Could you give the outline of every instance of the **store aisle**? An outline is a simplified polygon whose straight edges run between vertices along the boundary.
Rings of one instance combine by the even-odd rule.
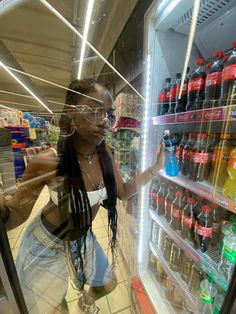
[[[129,274],[128,274],[124,259],[120,253],[118,248],[115,265],[116,273],[118,281],[118,284],[115,290],[109,295],[104,297],[97,301],[97,304],[101,310],[101,314],[113,314],[118,313],[127,314],[131,314],[130,288],[129,287]],[[107,220],[107,216],[106,209],[100,208],[96,218],[93,224],[93,230],[99,242],[106,253],[111,262],[111,253],[108,249],[108,241]],[[14,260],[16,256],[24,230],[24,225],[22,225],[15,229],[8,232],[9,241],[12,249]],[[70,314],[76,314],[82,313],[75,310],[75,307],[77,298],[76,291],[70,286],[67,293],[66,298],[70,310]],[[38,210],[44,206],[48,199],[48,192],[46,187],[42,192],[35,205],[32,212],[30,219],[36,214]],[[59,311],[57,311],[57,314],[62,313]]]

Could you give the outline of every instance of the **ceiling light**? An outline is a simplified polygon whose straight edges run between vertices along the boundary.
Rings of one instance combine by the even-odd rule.
[[[0,63],[0,67],[1,65],[6,72],[7,72],[27,91],[48,111],[51,113],[53,113],[43,102],[40,98],[36,96],[34,92],[32,91],[13,73],[11,71],[1,60]]]
[[[93,7],[94,3],[94,0],[89,0],[87,8],[86,19],[85,18],[84,30],[82,42],[82,46],[81,49],[79,65],[77,77],[79,79],[81,79],[82,70],[84,59],[84,57],[86,45],[88,34],[90,23],[92,12]]]
[[[3,105],[1,103],[0,106],[1,107],[5,109],[13,111],[14,109],[11,108]]]
[[[23,1],[21,0],[1,0],[0,3],[0,14],[3,14],[9,10],[13,8],[13,7]]]

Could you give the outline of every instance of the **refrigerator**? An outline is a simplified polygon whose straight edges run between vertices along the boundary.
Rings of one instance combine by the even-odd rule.
[[[166,164],[150,184],[142,188],[139,200],[139,218],[137,262],[139,287],[132,285],[140,313],[145,313],[145,307],[138,296],[142,290],[153,307],[148,313],[235,313],[235,259],[227,257],[227,252],[234,254],[234,233],[231,229],[235,222],[236,200],[234,193],[227,193],[226,180],[230,179],[235,168],[233,150],[235,146],[236,123],[235,119],[236,105],[234,93],[228,93],[227,99],[220,100],[223,83],[226,79],[226,73],[229,68],[235,80],[236,73],[230,62],[235,44],[236,14],[236,1],[205,0],[197,1],[186,0],[168,1],[154,1],[145,14],[144,53],[145,68],[143,90],[145,97],[141,134],[140,169],[144,171],[155,162],[156,152],[160,143],[165,142]],[[186,145],[191,133],[195,139],[189,157]],[[221,59],[221,68],[216,70],[211,67]],[[171,89],[162,90],[166,79]],[[177,172],[167,170],[167,164],[172,166]],[[181,169],[189,162],[190,167],[185,171]],[[228,223],[229,234],[224,233]],[[172,193],[171,201],[165,198]],[[175,111],[177,103],[181,108]],[[213,90],[214,97],[208,93]],[[193,99],[196,106],[191,107]]]

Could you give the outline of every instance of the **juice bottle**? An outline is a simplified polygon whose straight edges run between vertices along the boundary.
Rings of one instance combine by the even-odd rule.
[[[202,211],[198,217],[197,219],[198,223],[196,233],[197,231],[198,241],[198,248],[203,252],[207,251],[209,247],[211,238],[213,221],[210,207],[206,205],[203,205],[202,207]]]
[[[182,167],[181,171],[182,175],[189,175],[191,168],[191,158],[192,150],[196,142],[196,137],[198,136],[194,133],[189,133],[189,137],[188,141],[184,147],[182,155]]]
[[[229,176],[225,182],[223,188],[223,194],[235,201],[236,199],[236,159],[236,147],[231,151],[228,165],[227,170]]]
[[[171,221],[170,223],[173,229],[176,230],[181,230],[182,228],[181,223],[183,207],[182,201],[183,193],[181,192],[177,192],[176,195],[176,197],[172,205],[171,214]]]
[[[176,149],[176,154],[177,162],[179,170],[180,172],[182,168],[182,160],[183,150],[188,141],[189,135],[188,137],[188,133],[184,133],[180,143],[178,147]]]

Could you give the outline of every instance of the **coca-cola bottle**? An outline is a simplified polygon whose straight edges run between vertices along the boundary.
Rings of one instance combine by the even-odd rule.
[[[204,99],[204,96],[205,80],[206,74],[204,64],[204,60],[200,58],[196,60],[195,65],[196,63],[196,67],[195,69],[191,75],[188,85],[188,102],[186,107],[186,111],[197,110],[202,108],[202,104]]]
[[[191,158],[191,168],[190,172],[189,177],[192,181],[198,181],[200,182],[206,179],[209,172],[209,163],[210,161],[208,148],[206,140],[207,138],[207,134],[205,133],[201,133],[197,134],[197,141],[192,151]]]
[[[212,161],[214,157],[214,155],[213,155],[215,147],[218,143],[220,139],[221,134],[219,133],[212,133],[208,135],[208,144],[209,160],[210,160],[208,170],[207,178],[208,178],[210,173],[212,169]]]
[[[202,208],[202,210],[197,219],[198,223],[197,227],[198,245],[198,246],[202,252],[204,252],[208,250],[210,243],[211,239],[213,222],[211,213],[211,209],[209,206],[205,205],[203,205]]]
[[[193,208],[195,220],[196,220],[198,216],[201,212],[201,208],[204,203],[204,198],[198,195],[196,195],[195,198],[195,203]]]
[[[219,242],[221,233],[221,223],[222,217],[220,208],[217,204],[213,203],[210,204],[210,205],[212,209],[212,218],[213,222],[212,229],[211,244],[214,248]]]
[[[176,195],[176,197],[172,205],[171,210],[171,220],[170,224],[174,230],[181,230],[182,226],[181,227],[181,222],[182,216],[183,206],[182,202],[183,192],[177,192]]]
[[[154,210],[156,210],[157,206],[157,193],[159,188],[158,183],[158,181],[157,180],[153,180],[150,190],[149,196],[150,200],[150,208]]]
[[[177,82],[176,93],[176,100],[175,113],[177,113],[184,112],[187,104],[187,93],[188,89],[189,75],[189,68],[188,66],[186,76],[184,82],[182,92],[180,98],[179,97],[180,88],[181,84],[181,77],[179,78]]]
[[[222,72],[221,87],[220,105],[222,106],[229,105],[235,105],[236,103],[236,42],[235,40],[232,44],[233,49],[228,59],[224,64],[224,67]]]
[[[170,222],[171,218],[171,210],[172,204],[175,198],[176,193],[175,192],[175,187],[173,183],[170,183],[168,189],[168,193],[165,199],[165,217],[168,222]]]
[[[166,192],[165,183],[161,183],[160,187],[157,193],[156,204],[157,207],[156,208],[157,213],[161,216],[161,215],[165,215],[165,200]]]
[[[208,73],[206,77],[205,92],[205,100],[203,104],[203,108],[210,108],[217,107],[219,104],[220,93],[221,87],[221,73],[223,69],[223,60],[224,52],[221,50],[219,50],[214,53],[213,58],[214,56],[214,61],[208,71]]]
[[[169,101],[171,84],[171,78],[167,78],[166,77],[164,86],[160,94],[160,99],[159,97],[160,103],[160,115],[164,115],[168,113],[169,107]]]
[[[181,140],[179,145],[176,149],[176,154],[177,162],[179,170],[180,172],[182,169],[182,160],[183,150],[188,141],[189,136],[188,133],[184,133]]]
[[[195,144],[197,135],[194,133],[189,133],[189,137],[188,141],[184,147],[182,155],[182,167],[181,171],[182,175],[189,175],[191,168],[191,158],[192,150]]]
[[[176,90],[178,82],[181,78],[181,73],[177,73],[176,76],[175,82],[174,83],[171,87],[170,91],[169,106],[168,114],[172,114],[175,113],[176,99]]]
[[[194,241],[194,236],[195,220],[193,206],[194,208],[195,200],[192,198],[188,198],[187,203],[187,204],[184,209],[182,215],[182,234],[183,238],[187,239],[191,241]]]

